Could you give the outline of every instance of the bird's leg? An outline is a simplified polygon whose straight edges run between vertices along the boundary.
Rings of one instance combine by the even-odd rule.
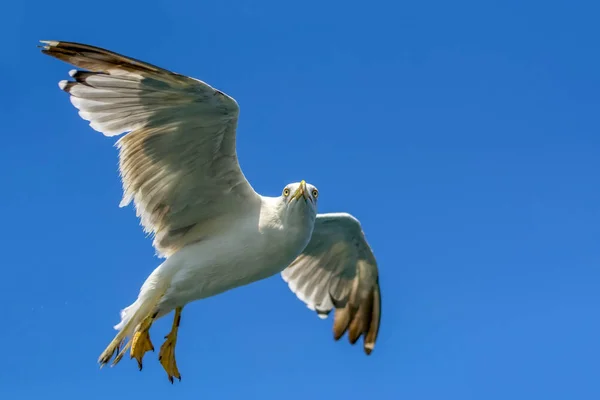
[[[151,342],[149,334],[149,330],[157,315],[157,312],[146,318],[138,325],[132,338],[131,343],[130,357],[136,359],[138,363],[139,370],[142,371],[142,360],[145,353],[149,351],[154,351],[154,348]]]
[[[181,380],[181,376],[178,370],[175,358],[175,347],[177,338],[177,334],[181,316],[182,307],[177,307],[175,311],[174,319],[171,332],[165,337],[165,341],[161,347],[159,354],[159,361],[167,373],[169,381],[173,384],[173,377]]]

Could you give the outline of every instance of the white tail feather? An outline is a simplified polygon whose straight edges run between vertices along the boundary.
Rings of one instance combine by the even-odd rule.
[[[142,286],[136,301],[129,306],[120,311],[121,322],[113,327],[120,332],[127,326],[134,328],[145,318],[155,311],[155,309],[168,287],[171,279],[165,273],[165,261],[151,273]],[[126,332],[127,337],[131,332]]]
[[[113,327],[119,331],[112,341],[100,356],[99,361],[102,365],[106,364],[125,339],[131,337],[140,323],[146,318],[157,311],[157,307],[170,285],[173,274],[173,268],[169,267],[171,263],[167,259],[152,272],[141,287],[137,300],[132,304],[121,311],[121,321]],[[119,361],[123,353],[119,353],[114,363]],[[128,348],[130,343],[127,344],[122,351],[124,351]]]

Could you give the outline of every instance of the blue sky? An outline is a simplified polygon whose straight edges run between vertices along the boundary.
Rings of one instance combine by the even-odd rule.
[[[0,294],[2,304],[0,398],[87,399],[138,397],[302,399],[600,399],[598,379],[600,352],[600,270],[599,107],[600,75],[598,4],[591,1],[544,1],[296,2],[114,1],[73,3],[72,1],[5,3],[0,14],[2,144],[0,155],[3,260]],[[97,45],[201,79],[237,98],[241,108],[237,147],[242,168],[258,192],[276,196],[286,183],[304,179],[320,187],[320,212],[347,211],[359,217],[379,261],[384,310],[379,341],[371,357],[364,356],[360,347],[331,340],[331,320],[321,321],[291,294],[279,276],[190,305],[184,310],[177,351],[183,382],[170,385],[154,354],[147,356],[142,374],[132,360],[99,371],[95,359],[113,337],[119,310],[133,301],[142,282],[159,263],[131,208],[118,209],[121,193],[114,142],[89,128],[57,86],[72,67],[38,53],[38,39],[71,40]],[[167,317],[151,330],[157,346],[172,322]],[[307,162],[289,163],[299,157]]]

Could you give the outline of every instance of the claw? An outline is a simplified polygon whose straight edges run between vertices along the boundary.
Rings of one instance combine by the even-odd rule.
[[[181,381],[181,376],[178,369],[175,357],[175,348],[177,339],[177,335],[181,311],[181,308],[177,308],[175,312],[175,316],[171,332],[165,336],[165,341],[161,347],[159,354],[159,360],[168,376],[169,381],[173,384],[175,377]]]
[[[149,331],[154,319],[154,315],[144,320],[138,327],[131,341],[131,347],[130,358],[135,358],[138,364],[139,370],[141,371],[143,367],[142,361],[144,356],[146,352],[151,351],[155,351],[149,335]]]

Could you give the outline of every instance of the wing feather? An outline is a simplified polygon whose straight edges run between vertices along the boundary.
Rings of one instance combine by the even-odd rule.
[[[259,203],[260,199],[246,179],[239,166],[236,150],[236,131],[239,109],[235,100],[199,80],[175,73],[144,62],[93,46],[70,42],[44,41],[42,52],[83,69],[70,71],[71,81],[60,81],[59,87],[69,94],[72,103],[79,111],[81,118],[90,122],[91,127],[107,136],[126,134],[118,140],[119,166],[124,191],[121,206],[134,202],[137,214],[145,231],[154,235],[154,245],[160,255],[168,256],[186,244],[208,236],[217,229],[226,229],[226,225]]]
[[[364,350],[367,355],[372,352],[378,335],[381,316],[381,301],[377,263],[362,231],[359,221],[349,214],[344,213],[318,214],[310,242],[300,256],[281,273],[293,293],[311,309],[316,311],[321,318],[325,318],[335,308],[333,327],[334,340],[339,340],[347,331],[350,344],[356,343],[360,337],[364,335]]]

